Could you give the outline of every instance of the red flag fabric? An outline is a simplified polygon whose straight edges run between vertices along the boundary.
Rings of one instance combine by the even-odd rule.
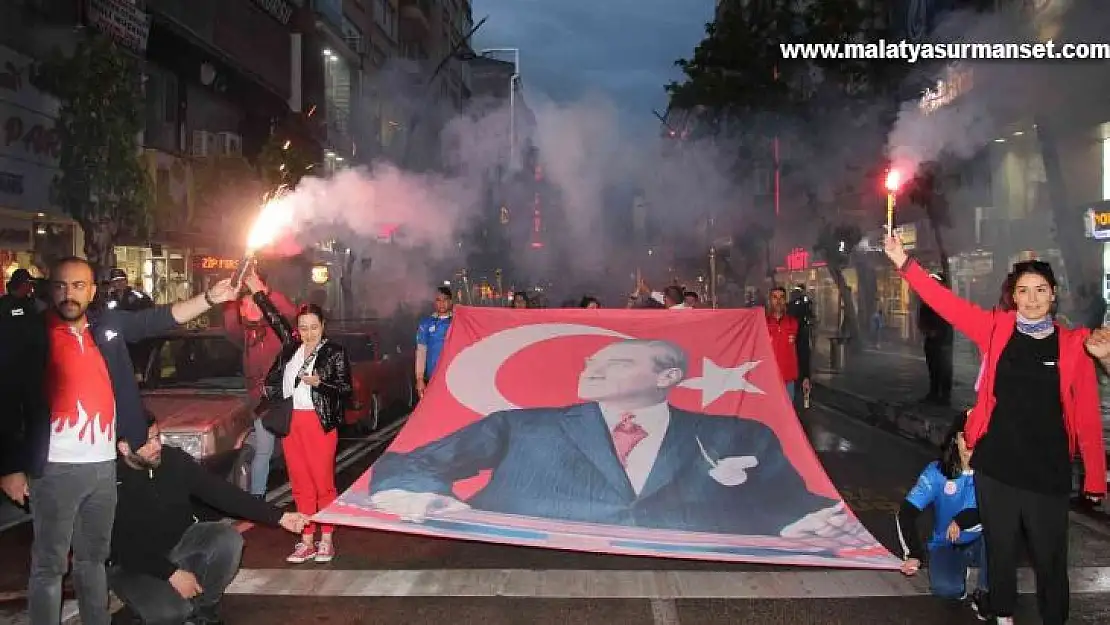
[[[315,518],[323,522],[435,536],[606,553],[713,560],[892,569],[900,564],[849,511],[821,466],[791,406],[776,365],[762,310],[501,309],[458,306],[443,352],[424,397],[386,453],[343,495]]]

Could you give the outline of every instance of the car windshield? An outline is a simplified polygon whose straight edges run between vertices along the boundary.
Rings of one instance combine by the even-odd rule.
[[[145,390],[172,388],[191,388],[201,390],[245,390],[241,350],[221,335],[156,338],[135,346],[148,353],[133,354],[136,373],[141,388]]]

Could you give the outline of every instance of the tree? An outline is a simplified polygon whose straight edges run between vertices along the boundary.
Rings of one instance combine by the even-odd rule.
[[[814,222],[822,223],[814,248],[826,261],[844,309],[840,332],[850,337],[858,334],[857,312],[842,270],[850,263],[850,251],[860,240],[859,228],[850,224],[829,225],[822,211],[847,198],[863,198],[876,182],[867,174],[871,161],[882,161],[886,125],[892,121],[898,102],[892,93],[907,71],[905,65],[880,63],[861,59],[784,59],[779,43],[802,42],[854,43],[882,38],[884,20],[877,10],[855,0],[828,0],[805,3],[783,0],[727,4],[718,21],[706,27],[706,36],[688,60],[676,61],[687,79],[667,86],[673,107],[698,111],[701,132],[738,142],[737,171],[774,167],[784,187],[790,186],[804,202],[802,208]],[[760,248],[754,240],[741,243],[750,251]]]
[[[146,234],[152,228],[154,219],[152,185],[139,157],[138,135],[143,129],[143,99],[137,60],[120,49],[115,42],[105,36],[94,36],[80,40],[71,58],[56,53],[41,66],[38,78],[44,88],[58,96],[61,106],[57,122],[60,144],[60,175],[55,182],[54,189],[58,203],[83,229],[85,236],[84,252],[89,261],[97,268],[110,267],[114,262],[114,246],[119,237],[126,234]]]
[[[934,241],[938,254],[941,271],[951,279],[949,256],[949,252],[942,229],[951,227],[951,217],[948,203],[943,189],[937,164],[930,164],[922,169],[910,184],[905,196],[912,202],[922,207],[934,237]]]
[[[838,331],[840,336],[848,339],[849,349],[856,350],[861,349],[862,343],[853,340],[859,333],[858,317],[852,292],[844,276],[844,270],[851,262],[852,253],[862,240],[862,231],[857,225],[851,224],[825,222],[821,226],[813,252],[823,260],[838,289],[840,315],[838,319]]]

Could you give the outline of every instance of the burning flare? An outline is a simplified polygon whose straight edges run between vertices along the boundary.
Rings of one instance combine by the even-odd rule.
[[[293,213],[293,207],[287,195],[287,188],[283,186],[276,191],[265,196],[261,210],[248,235],[247,244],[245,255],[232,279],[232,284],[239,288],[254,259],[255,253],[260,249],[274,242],[282,230],[291,225]]]
[[[291,224],[293,215],[293,207],[284,189],[279,189],[276,193],[270,194],[263,204],[260,213],[252,227],[249,233],[247,243],[247,254],[252,255],[260,249],[274,242],[277,238],[280,232]]]
[[[902,181],[900,172],[896,170],[892,169],[887,174],[885,181],[885,185],[886,189],[889,193],[893,193],[897,192],[901,185]]]

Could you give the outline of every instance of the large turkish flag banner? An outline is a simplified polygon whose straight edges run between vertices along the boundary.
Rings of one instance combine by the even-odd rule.
[[[434,536],[594,552],[712,560],[891,569],[900,564],[850,513],[820,464],[792,408],[773,356],[764,316],[759,310],[499,309],[458,306],[442,354],[423,399],[386,453],[340,498],[315,518],[324,522]]]

